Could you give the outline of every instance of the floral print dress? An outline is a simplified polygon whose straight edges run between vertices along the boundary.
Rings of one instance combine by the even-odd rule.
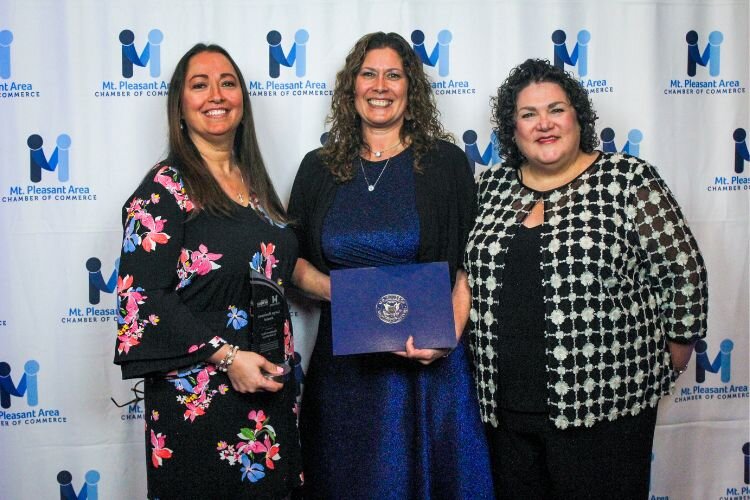
[[[123,378],[145,378],[147,478],[149,498],[282,498],[302,482],[296,414],[296,382],[290,381],[277,393],[240,394],[234,391],[227,376],[206,360],[226,342],[250,350],[252,321],[248,275],[251,268],[277,283],[288,282],[297,256],[297,243],[292,231],[272,223],[257,203],[245,209],[238,205],[231,217],[216,216],[196,209],[185,192],[179,171],[171,166],[159,165],[149,174],[124,207],[123,222],[124,234],[117,289],[119,315],[115,362],[122,367]],[[284,328],[285,356],[292,362],[294,350],[288,311]]]

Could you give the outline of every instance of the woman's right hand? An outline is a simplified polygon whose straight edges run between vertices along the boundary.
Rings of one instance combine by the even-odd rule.
[[[227,374],[234,390],[240,393],[273,392],[277,392],[283,388],[283,384],[272,380],[263,375],[264,373],[275,374],[279,374],[283,373],[283,369],[255,352],[247,351],[238,351],[235,356],[233,362],[228,369]]]

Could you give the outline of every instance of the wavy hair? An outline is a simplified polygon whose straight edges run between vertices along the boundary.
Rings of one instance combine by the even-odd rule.
[[[353,162],[363,149],[369,151],[369,146],[363,139],[361,129],[361,119],[355,108],[354,101],[356,79],[367,53],[373,49],[388,48],[393,49],[400,57],[408,84],[405,120],[399,136],[402,141],[410,140],[414,158],[414,171],[421,172],[424,167],[419,162],[429,150],[435,146],[438,139],[453,140],[450,134],[446,133],[440,121],[433,91],[423,68],[421,60],[406,40],[397,33],[374,32],[363,36],[356,43],[347,56],[344,67],[337,74],[330,112],[325,123],[330,125],[327,140],[320,153],[322,159],[338,182],[344,182],[352,179],[354,175]]]
[[[240,69],[226,50],[219,45],[198,43],[186,52],[178,62],[171,79],[167,99],[167,111],[169,135],[169,153],[164,163],[170,163],[180,170],[186,191],[197,207],[210,213],[229,216],[236,210],[236,206],[221,188],[210,172],[205,161],[190,137],[182,119],[182,95],[186,84],[187,72],[191,58],[201,53],[207,52],[221,54],[230,62],[237,76],[243,97],[243,115],[235,134],[233,148],[234,159],[241,171],[244,178],[249,180],[249,187],[261,206],[274,222],[286,222],[286,214],[265,167],[255,133],[253,117],[246,84]]]
[[[506,166],[518,169],[526,159],[514,141],[516,106],[518,94],[530,84],[545,82],[555,83],[561,87],[575,110],[580,129],[580,137],[579,148],[586,153],[592,153],[599,143],[595,128],[595,123],[598,117],[587,93],[577,80],[568,73],[542,59],[528,59],[510,71],[509,75],[498,89],[497,96],[491,99],[493,129],[500,144],[500,154]]]

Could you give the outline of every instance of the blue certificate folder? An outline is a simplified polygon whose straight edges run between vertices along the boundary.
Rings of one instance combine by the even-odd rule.
[[[456,343],[448,264],[444,262],[335,270],[330,272],[333,351],[333,355],[342,355],[402,351],[409,336],[413,335],[416,348],[453,348]]]

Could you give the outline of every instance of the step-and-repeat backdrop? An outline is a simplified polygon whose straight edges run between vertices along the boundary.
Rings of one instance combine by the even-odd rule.
[[[0,498],[131,499],[145,497],[142,381],[123,381],[112,361],[116,333],[114,313],[117,260],[121,246],[120,207],[147,169],[166,154],[166,92],[173,67],[184,52],[197,41],[220,43],[235,57],[247,80],[262,152],[281,198],[286,199],[303,153],[320,145],[335,74],[355,40],[368,31],[396,31],[412,42],[430,75],[444,124],[465,151],[476,173],[498,162],[491,133],[489,99],[514,65],[529,57],[550,58],[580,79],[597,107],[602,150],[630,152],[655,164],[678,198],[707,260],[710,285],[709,332],[672,396],[662,400],[653,454],[651,498],[694,499],[748,498],[750,487],[748,367],[749,335],[750,131],[749,0],[560,1],[556,0],[294,1],[162,1],[100,2],[93,0],[3,0],[0,4],[0,454]],[[294,309],[297,346],[304,367],[315,336],[316,309],[299,301]]]

